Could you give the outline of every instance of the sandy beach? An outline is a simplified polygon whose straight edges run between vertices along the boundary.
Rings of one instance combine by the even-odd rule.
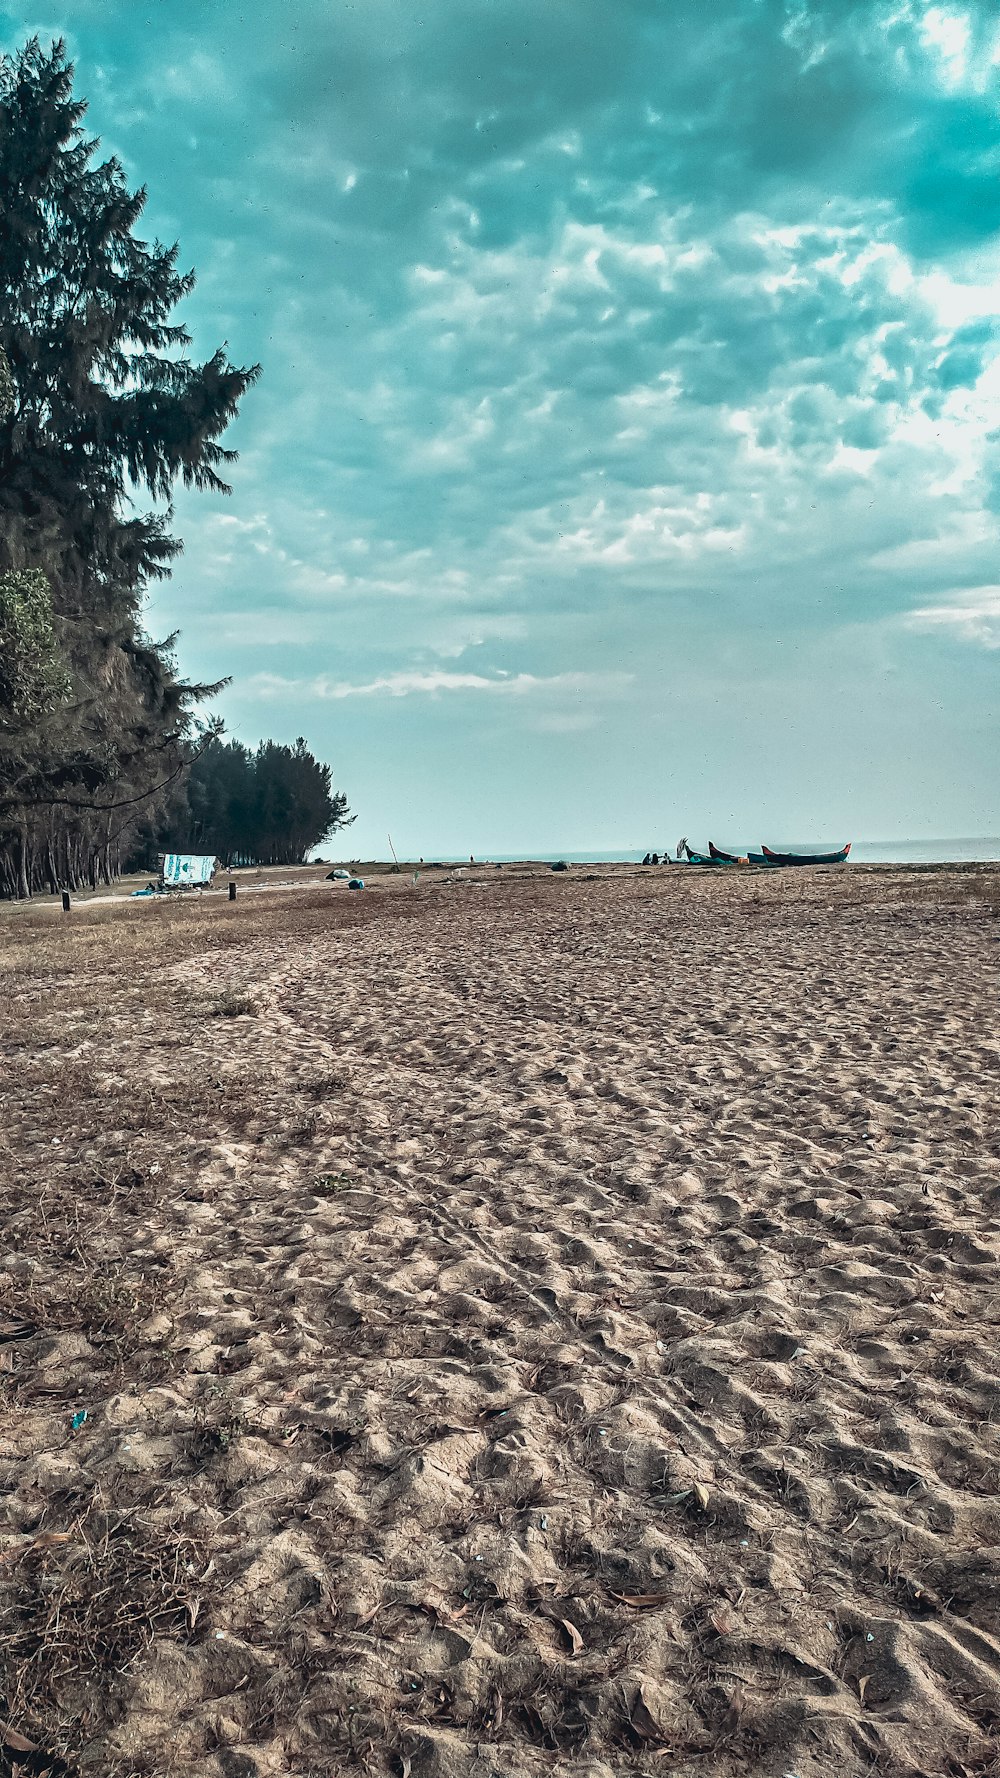
[[[361,896],[325,883],[292,894],[73,911],[0,909],[4,1270],[0,1300],[2,1773],[182,1778],[323,1778],[354,1772],[410,1778],[610,1778],[614,1775],[982,1778],[1000,1771],[1000,1342],[997,979],[1000,870],[749,872],[579,868],[378,876]]]

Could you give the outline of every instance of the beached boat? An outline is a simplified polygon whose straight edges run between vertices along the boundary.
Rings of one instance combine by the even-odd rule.
[[[711,860],[721,863],[742,864],[752,861],[746,854],[738,855],[730,854],[716,847],[713,842],[709,841],[709,851]]]
[[[714,866],[738,862],[737,860],[715,855],[707,855],[696,852],[691,847],[686,845],[685,849],[688,863],[705,866]]]
[[[772,865],[785,866],[796,866],[843,863],[847,860],[852,844],[848,842],[840,851],[820,854],[804,854],[776,852],[765,846],[762,847],[762,855],[765,862]]]

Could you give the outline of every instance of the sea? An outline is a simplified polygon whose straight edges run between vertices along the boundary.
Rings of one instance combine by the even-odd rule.
[[[915,864],[964,863],[1000,861],[1000,836],[935,839],[860,840],[852,843],[850,861],[860,863]],[[499,852],[476,856],[476,863],[510,863],[523,861],[587,863],[640,862],[647,851],[656,850],[662,854],[662,844],[654,841],[647,847],[550,852],[533,851],[529,848],[516,852]],[[828,846],[818,846],[815,841],[778,840],[769,843],[774,850],[799,851],[835,850],[842,841],[832,840]],[[469,854],[440,853],[433,861],[428,854],[426,863],[469,864]],[[760,849],[756,841],[725,846],[725,837],[715,842],[736,853]],[[695,850],[708,851],[708,840],[691,837],[691,843]],[[674,856],[676,841],[667,846],[668,855]]]

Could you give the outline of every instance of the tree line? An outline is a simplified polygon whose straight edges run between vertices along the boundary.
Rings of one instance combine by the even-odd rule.
[[[173,312],[194,285],[194,274],[178,269],[178,248],[138,237],[147,191],[130,191],[117,158],[97,159],[99,143],[83,133],[86,105],[73,94],[73,71],[60,41],[45,52],[34,38],[19,54],[0,58],[0,895],[27,896],[37,889],[107,882],[171,826],[185,823],[201,793],[189,777],[219,755],[219,725],[198,719],[199,707],[225,684],[196,684],[181,678],[173,652],[176,637],[154,642],[143,628],[143,606],[150,585],[166,576],[182,544],[170,531],[170,511],[140,511],[142,494],[164,505],[177,485],[225,495],[235,454],[220,442],[261,367],[232,365],[223,348],[199,362]],[[283,805],[298,820],[297,793],[271,790],[267,818],[252,829],[275,848],[274,824]],[[309,775],[303,743],[281,768],[290,787]],[[346,802],[328,798],[331,825],[347,819]]]
[[[288,865],[303,863],[309,850],[330,833],[351,822],[345,794],[332,792],[330,767],[317,761],[300,737],[292,748],[265,740],[253,751],[236,741],[226,743],[212,737],[193,763],[184,789],[182,805],[174,808],[158,836],[163,850],[212,853],[227,867],[243,864]]]

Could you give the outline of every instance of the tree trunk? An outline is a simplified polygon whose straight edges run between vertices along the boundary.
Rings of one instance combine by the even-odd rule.
[[[22,828],[18,836],[17,859],[17,899],[30,899],[31,891],[28,875],[28,845],[26,831]]]

